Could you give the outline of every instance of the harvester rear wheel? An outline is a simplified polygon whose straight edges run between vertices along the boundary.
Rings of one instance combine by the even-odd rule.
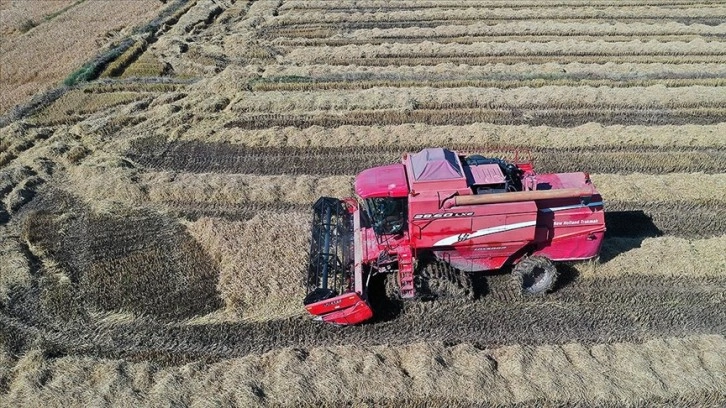
[[[558,274],[556,267],[548,258],[540,256],[531,256],[523,259],[513,268],[512,274],[516,287],[518,287],[522,294],[532,296],[544,295],[548,291],[552,290],[556,282]]]

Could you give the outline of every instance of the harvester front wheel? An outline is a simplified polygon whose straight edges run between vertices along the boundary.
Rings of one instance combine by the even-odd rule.
[[[456,298],[461,299],[473,300],[475,296],[471,277],[465,272],[457,270],[446,263],[441,261],[432,261],[423,267],[419,273],[415,276],[417,289],[417,293],[429,299],[452,299]]]
[[[387,298],[392,301],[398,301],[402,300],[400,293],[400,285],[397,271],[391,273],[387,273],[385,277],[385,294]]]
[[[554,287],[558,274],[556,267],[548,258],[540,256],[531,256],[523,259],[513,268],[512,273],[515,283],[524,295],[543,295]]]

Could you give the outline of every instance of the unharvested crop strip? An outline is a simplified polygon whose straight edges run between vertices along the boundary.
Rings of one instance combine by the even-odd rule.
[[[182,90],[191,81],[167,81],[163,78],[159,77],[157,82],[127,81],[119,81],[93,82],[92,85],[83,88],[83,93],[102,93],[125,92],[158,92],[162,93],[167,92],[172,92]]]
[[[42,282],[42,293],[26,293],[27,299],[18,298],[6,304],[8,313],[25,316],[25,321],[41,321],[46,318],[72,312],[74,307],[87,307],[106,311],[121,309],[142,314],[151,313],[161,319],[180,318],[211,312],[221,306],[216,287],[218,279],[216,267],[199,245],[175,219],[160,214],[148,208],[113,210],[106,214],[94,214],[74,196],[55,189],[46,189],[24,213],[23,240],[29,244],[38,257],[56,262],[61,273],[74,283],[73,287],[54,285],[52,280]],[[79,297],[55,304],[42,301],[46,297],[60,296],[70,290],[70,295]],[[37,274],[46,277],[52,273],[45,270]],[[72,218],[56,216],[74,213]]]

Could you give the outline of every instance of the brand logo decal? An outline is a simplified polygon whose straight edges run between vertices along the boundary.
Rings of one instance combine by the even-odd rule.
[[[554,221],[553,224],[555,226],[570,226],[583,225],[594,224],[598,224],[601,222],[597,219],[586,219],[582,220],[578,220],[570,221],[572,220],[560,221]]]

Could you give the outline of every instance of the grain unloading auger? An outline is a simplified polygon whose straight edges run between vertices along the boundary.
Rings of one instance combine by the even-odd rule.
[[[367,169],[355,177],[355,197],[341,199],[322,197],[315,203],[307,280],[308,294],[304,300],[305,308],[319,320],[344,325],[360,323],[373,317],[368,290],[371,277],[381,274],[393,274],[401,299],[415,299],[420,280],[416,260],[435,258],[464,273],[489,271],[512,265],[513,281],[523,295],[541,295],[551,290],[558,275],[554,262],[592,259],[598,255],[605,230],[603,202],[587,173],[536,174],[530,162],[510,162],[478,155],[464,156],[446,149],[436,148],[404,155],[401,163]]]

